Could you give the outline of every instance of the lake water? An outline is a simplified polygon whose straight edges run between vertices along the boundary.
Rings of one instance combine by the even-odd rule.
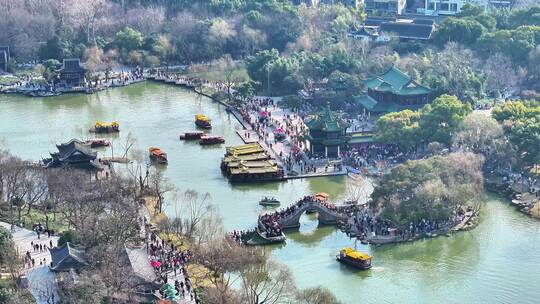
[[[275,258],[290,267],[300,288],[318,285],[329,287],[344,303],[540,303],[540,221],[533,220],[514,210],[507,201],[496,196],[488,196],[485,201],[479,226],[472,231],[405,244],[374,247],[358,244],[359,248],[374,256],[373,269],[362,272],[353,270],[336,262],[335,255],[343,246],[354,246],[354,242],[334,227],[318,227],[316,215],[303,215],[299,231],[287,233],[288,239],[286,245],[271,247]],[[148,146],[159,146],[169,154],[169,164],[164,172],[180,190],[194,189],[202,193],[209,192],[223,217],[226,230],[254,228],[257,215],[264,211],[257,203],[262,195],[273,195],[287,205],[303,196],[317,192],[327,192],[335,202],[346,197],[357,187],[346,177],[314,178],[275,183],[232,185],[220,174],[219,163],[226,147],[201,147],[195,142],[183,142],[178,139],[179,133],[194,129],[193,120],[196,113],[204,113],[213,119],[213,133],[225,136],[227,145],[243,143],[234,131],[240,128],[240,124],[219,105],[182,88],[147,82],[128,87],[114,89],[91,95],[69,95],[47,98],[32,98],[10,95],[0,95],[0,137],[13,153],[27,159],[38,160],[56,150],[54,144],[74,138],[89,138],[88,129],[97,121],[119,120],[122,132],[112,139],[116,150],[115,154],[120,153],[120,143],[130,131],[137,140],[136,147],[146,154]],[[167,212],[174,213],[175,207],[170,203],[166,208]],[[111,155],[110,149],[100,151],[103,156]]]

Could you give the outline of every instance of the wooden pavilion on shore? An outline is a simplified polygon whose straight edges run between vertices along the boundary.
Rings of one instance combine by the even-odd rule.
[[[339,158],[340,153],[342,148],[344,148],[350,138],[346,133],[349,123],[342,119],[341,116],[331,111],[328,104],[325,109],[310,120],[306,124],[309,129],[309,133],[307,137],[310,144],[310,153],[313,155],[324,155],[325,158]]]

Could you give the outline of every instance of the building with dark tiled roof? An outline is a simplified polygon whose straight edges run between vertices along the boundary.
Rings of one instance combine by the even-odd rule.
[[[97,159],[97,153],[91,149],[89,145],[77,139],[71,139],[69,142],[57,145],[58,152],[50,153],[51,158],[43,161],[47,167],[57,167],[72,168],[92,170],[102,170],[102,166]]]
[[[402,19],[378,17],[369,17],[365,22],[363,26],[358,29],[351,29],[350,36],[368,41],[383,42],[390,41],[393,37],[404,41],[426,41],[430,40],[435,29],[436,24],[433,20],[425,19]]]
[[[0,72],[7,72],[9,67],[10,55],[10,51],[9,46],[0,46]]]
[[[74,270],[78,270],[89,265],[86,261],[85,254],[82,250],[74,249],[71,244],[68,242],[63,245],[59,247],[55,247],[50,249],[52,259],[50,269],[55,272],[60,272]]]
[[[64,59],[62,68],[59,72],[59,84],[69,88],[75,87],[79,87],[84,86],[85,82],[86,70],[81,64],[79,59]]]
[[[386,113],[404,110],[405,109],[417,109],[432,101],[434,96],[432,90],[425,86],[419,84],[397,68],[393,67],[384,73],[375,77],[369,78],[363,82],[367,89],[366,94],[356,97],[356,102],[362,107],[368,111],[374,113]]]
[[[350,125],[338,115],[334,113],[332,113],[328,105],[322,112],[316,115],[310,120],[306,124],[309,129],[309,134],[307,138],[310,144],[310,153],[317,155],[323,155],[327,158],[339,157],[340,150],[347,142],[349,138],[346,133],[346,130]]]
[[[432,34],[434,30],[434,23],[429,24],[419,23],[414,22],[384,22],[380,24],[379,30],[380,36],[382,32],[391,37],[399,38],[401,40],[427,40],[431,39]]]

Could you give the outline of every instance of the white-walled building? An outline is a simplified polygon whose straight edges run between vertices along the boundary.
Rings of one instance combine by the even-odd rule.
[[[469,3],[482,6],[486,8],[491,7],[503,7],[511,5],[509,0],[424,0],[424,7],[416,9],[418,13],[428,15],[455,15],[461,12],[462,7],[466,4]]]

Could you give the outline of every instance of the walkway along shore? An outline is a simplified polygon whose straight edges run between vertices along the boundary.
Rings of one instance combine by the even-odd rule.
[[[161,75],[150,75],[146,76],[147,79],[168,84],[181,86],[190,89],[196,93],[209,98],[214,101],[219,103],[226,107],[228,112],[233,115],[240,124],[243,129],[236,132],[245,143],[251,143],[258,142],[265,150],[280,166],[284,167],[283,158],[279,155],[287,155],[288,153],[282,149],[279,152],[276,150],[278,145],[270,145],[262,139],[260,135],[253,128],[250,122],[246,121],[238,109],[221,99],[216,97],[215,93],[225,90],[224,86],[196,78],[185,77],[179,74],[171,74],[167,75],[163,74]],[[347,174],[346,168],[339,170],[335,170],[331,171],[321,170],[313,172],[308,172],[292,174],[286,170],[285,174],[280,180],[314,177],[345,175]],[[213,91],[215,94],[209,94],[204,90]]]

